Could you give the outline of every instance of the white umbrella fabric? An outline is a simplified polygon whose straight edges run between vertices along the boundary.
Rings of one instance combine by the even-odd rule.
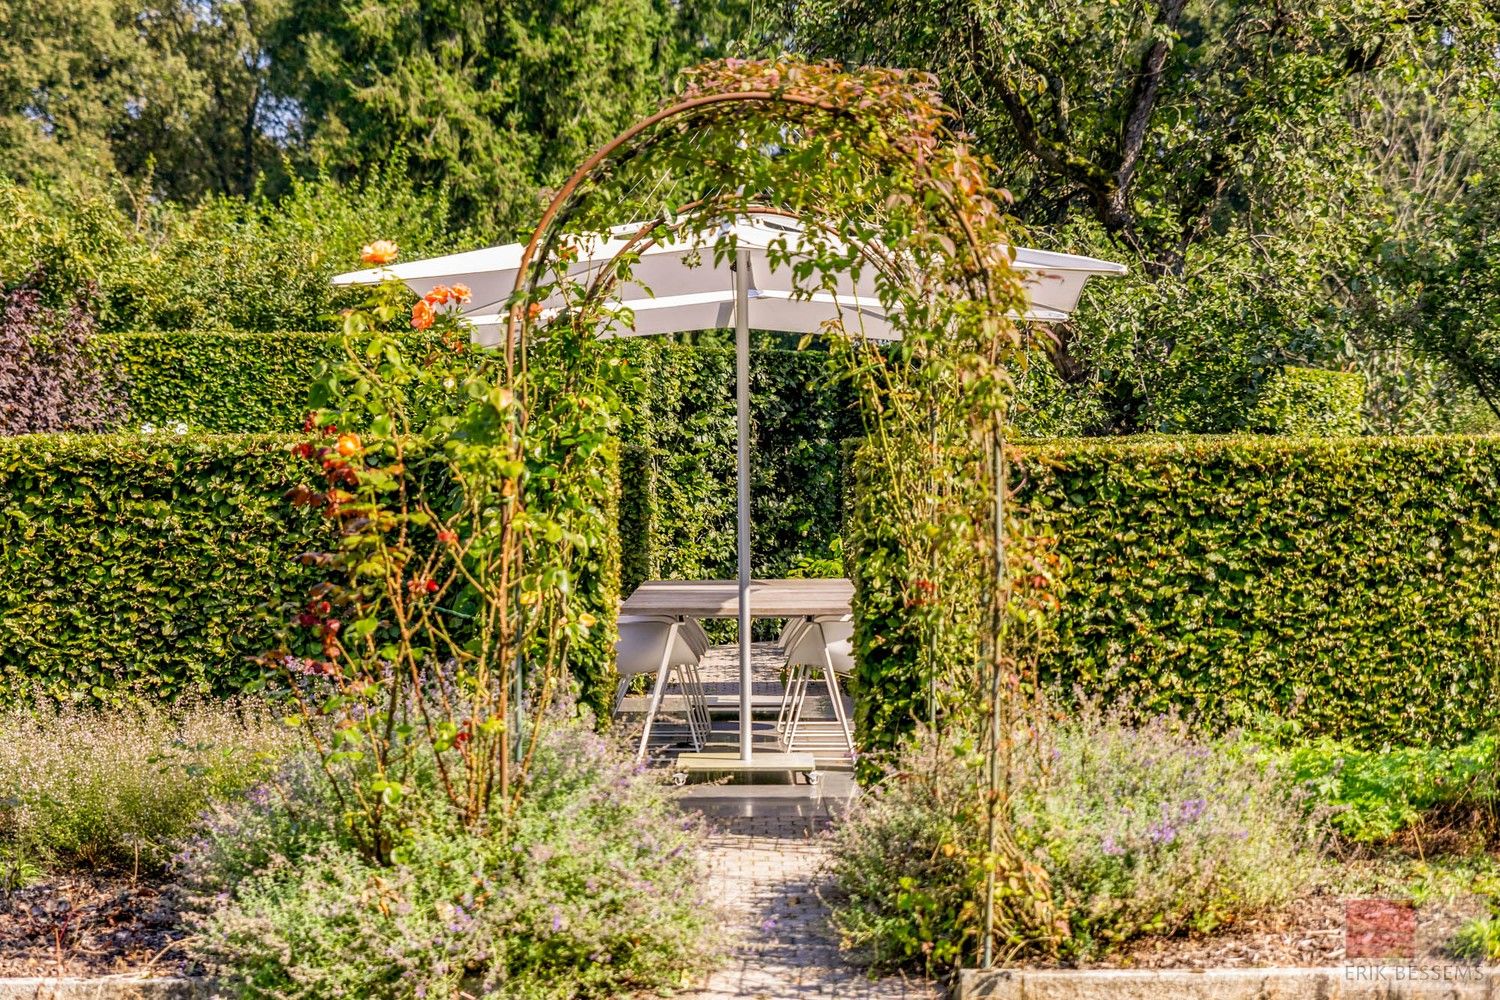
[[[605,336],[641,336],[734,327],[736,334],[737,442],[737,551],[739,596],[740,762],[748,766],[752,760],[752,685],[750,646],[749,329],[794,333],[823,332],[829,320],[840,319],[847,334],[884,342],[900,339],[879,300],[871,266],[858,275],[837,274],[833,289],[810,292],[793,278],[802,240],[800,223],[782,216],[752,214],[667,242],[645,245],[629,277],[615,286],[605,308],[633,313],[633,322],[615,325]],[[337,286],[373,284],[396,278],[420,296],[438,285],[466,284],[473,295],[463,314],[475,325],[476,343],[498,345],[507,322],[506,304],[514,289],[525,245],[511,244],[341,274],[332,279]],[[1014,247],[1012,267],[1019,272],[1028,297],[1028,309],[1016,318],[1040,322],[1064,321],[1073,311],[1089,277],[1125,275],[1124,265],[1087,257]],[[570,276],[585,282],[609,265],[645,223],[615,227],[607,236],[585,238],[573,244],[579,253],[568,267]],[[732,239],[733,257],[717,262],[714,247]],[[556,296],[541,303],[544,310],[561,308],[563,301]]]

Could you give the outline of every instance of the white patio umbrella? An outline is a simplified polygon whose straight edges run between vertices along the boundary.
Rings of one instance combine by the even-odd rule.
[[[871,266],[858,275],[839,274],[835,289],[808,293],[793,277],[803,230],[795,220],[775,215],[752,214],[667,242],[645,246],[629,278],[618,283],[606,305],[613,310],[633,312],[633,322],[615,325],[607,336],[638,336],[734,327],[736,332],[737,442],[737,549],[739,601],[740,762],[748,766],[752,760],[752,683],[750,650],[749,329],[796,333],[821,332],[829,319],[841,319],[846,334],[884,341],[900,339],[879,302]],[[332,279],[335,286],[362,285],[397,278],[420,296],[438,285],[466,284],[473,294],[464,314],[475,326],[475,342],[488,345],[499,344],[507,319],[505,307],[514,287],[525,246],[512,244],[341,274]],[[1030,302],[1021,319],[1054,323],[1070,316],[1089,277],[1124,275],[1126,266],[1093,258],[1015,247],[1013,267],[1020,272]],[[570,275],[583,281],[609,264],[645,223],[633,223],[576,243],[578,256],[569,266]],[[732,238],[734,258],[715,262],[714,245]],[[558,297],[542,302],[543,309],[556,309],[564,303]]]

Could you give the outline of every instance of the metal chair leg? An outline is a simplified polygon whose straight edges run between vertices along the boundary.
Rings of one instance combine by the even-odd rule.
[[[855,751],[851,727],[842,703],[842,697],[837,678],[837,672],[834,668],[831,661],[825,651],[825,659],[824,672],[825,680],[833,705],[833,711],[845,738],[847,750],[852,759]]]
[[[674,623],[669,631],[668,640],[665,645],[661,663],[658,669],[649,707],[644,724],[636,759],[638,764],[645,761],[651,730],[660,706],[670,667],[671,652],[674,646],[678,626]]]

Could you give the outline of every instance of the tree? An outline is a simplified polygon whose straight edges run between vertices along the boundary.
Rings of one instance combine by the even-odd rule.
[[[456,219],[473,220],[495,236],[509,236],[538,214],[538,189],[557,182],[596,145],[657,102],[678,47],[669,15],[650,0],[535,0],[499,5],[476,0],[418,3],[413,0],[366,0],[358,5],[330,0],[294,0],[275,30],[273,74],[278,93],[299,107],[300,139],[312,161],[344,177],[361,175],[366,164],[399,146],[408,149],[414,178],[450,186]]]
[[[1070,398],[1057,407],[1097,417],[1076,431],[1240,429],[1262,385],[1284,366],[1359,366],[1365,346],[1343,290],[1371,252],[1373,231],[1403,203],[1451,190],[1451,171],[1411,172],[1417,150],[1377,147],[1368,106],[1370,88],[1401,82],[1419,93],[1437,93],[1439,81],[1464,81],[1494,69],[1495,11],[1481,0],[1440,0],[1415,7],[1398,1],[1312,0],[1293,9],[1269,0],[1122,0],[1108,5],[1030,0],[991,6],[963,0],[786,0],[781,19],[797,44],[815,55],[931,68],[977,144],[997,161],[1031,239],[1129,261],[1136,272],[1125,282],[1097,283],[1078,322],[1059,328],[1054,364]]]
[[[281,109],[265,86],[269,58],[259,37],[278,12],[280,0],[174,0],[149,6],[133,0],[82,0],[66,4],[0,4],[0,172],[25,183],[62,183],[102,191],[120,176],[152,195],[194,200],[206,193],[249,193],[262,173],[279,165],[276,116]]]

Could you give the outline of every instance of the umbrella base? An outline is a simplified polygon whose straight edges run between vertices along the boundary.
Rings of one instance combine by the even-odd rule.
[[[816,783],[818,771],[815,757],[808,753],[796,753],[757,751],[750,760],[746,760],[736,751],[717,752],[688,752],[678,755],[671,768],[685,775],[689,773],[748,773],[781,772],[802,773],[808,777],[810,783]]]

